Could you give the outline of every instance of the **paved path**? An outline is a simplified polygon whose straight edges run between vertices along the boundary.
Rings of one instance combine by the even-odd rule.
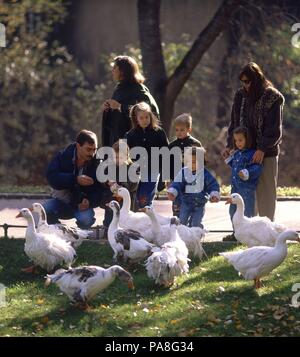
[[[216,204],[207,203],[205,216],[203,222],[206,229],[211,230],[231,230],[231,224],[228,212],[228,205],[225,205],[224,200]],[[9,224],[24,225],[26,224],[25,220],[21,218],[17,219],[15,217],[21,208],[26,207],[30,207],[30,205],[37,200],[19,199],[0,199],[0,225],[5,223]],[[299,230],[300,232],[300,201],[282,201],[277,203],[276,217],[276,221],[285,225],[292,229]],[[171,205],[170,201],[160,200],[155,200],[154,205],[157,212],[168,217],[171,213]],[[24,238],[25,229],[15,228],[10,228],[8,232],[10,237],[20,238]],[[216,241],[221,240],[222,237],[229,233],[208,233],[204,240],[209,241]],[[97,207],[96,212],[96,224],[101,225],[103,218],[103,210]],[[63,221],[70,225],[75,225],[75,220]],[[0,237],[3,236],[3,229],[0,229]]]

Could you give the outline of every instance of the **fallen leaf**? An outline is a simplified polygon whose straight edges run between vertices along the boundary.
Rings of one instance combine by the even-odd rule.
[[[175,319],[170,321],[171,324],[176,324],[181,321],[186,319],[188,317],[181,317],[183,318]]]
[[[49,320],[48,316],[44,316],[43,318],[42,316],[41,323],[43,323],[45,325],[46,324],[50,321]]]

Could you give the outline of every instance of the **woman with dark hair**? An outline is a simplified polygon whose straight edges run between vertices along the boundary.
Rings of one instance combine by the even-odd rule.
[[[265,76],[261,68],[255,62],[249,62],[242,70],[239,76],[242,86],[235,94],[231,115],[231,119],[228,131],[227,145],[222,157],[227,158],[233,148],[233,133],[234,129],[240,126],[246,127],[252,142],[252,147],[255,151],[252,161],[263,166],[256,191],[257,209],[260,216],[266,216],[274,220],[276,204],[276,191],[278,171],[278,164],[279,146],[282,136],[282,116],[284,101],[284,97]]]
[[[117,56],[112,63],[112,72],[113,80],[117,82],[116,86],[111,99],[107,99],[103,104],[102,137],[102,146],[111,146],[119,139],[124,137],[125,133],[131,129],[131,122],[129,116],[130,107],[135,104],[141,102],[145,102],[149,104],[153,112],[159,117],[159,109],[153,97],[146,86],[143,83],[145,79],[139,70],[138,64],[132,57],[126,56]]]

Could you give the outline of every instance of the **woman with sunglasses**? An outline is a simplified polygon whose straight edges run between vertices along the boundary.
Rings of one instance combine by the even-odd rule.
[[[224,159],[228,158],[233,149],[233,133],[234,129],[240,126],[246,127],[251,138],[253,144],[252,148],[256,150],[253,157],[253,163],[262,164],[263,168],[256,191],[256,197],[258,213],[261,216],[266,216],[272,220],[274,219],[276,204],[276,191],[278,171],[278,164],[279,146],[282,136],[282,125],[284,97],[265,76],[261,68],[255,62],[249,62],[242,70],[239,76],[242,86],[235,94],[232,108],[230,125],[228,129],[227,146],[223,153]]]

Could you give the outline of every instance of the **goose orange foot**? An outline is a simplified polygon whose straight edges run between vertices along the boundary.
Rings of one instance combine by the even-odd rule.
[[[91,308],[87,303],[80,302],[76,302],[74,306],[79,309],[84,311],[88,311],[92,309]]]
[[[36,274],[37,272],[37,267],[34,265],[32,265],[32,266],[20,269],[22,270],[20,271],[27,273],[31,273]]]
[[[257,279],[254,279],[255,289],[258,289],[262,287],[262,284],[259,278],[255,278]]]

